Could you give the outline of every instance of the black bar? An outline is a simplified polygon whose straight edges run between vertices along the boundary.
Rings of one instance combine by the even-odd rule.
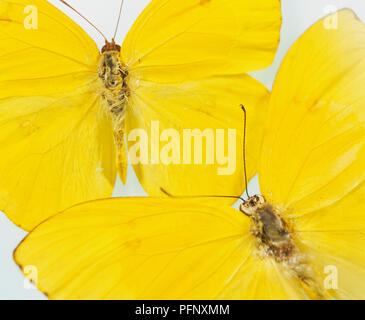
[[[23,309],[28,310],[35,316],[45,314],[49,320],[53,315],[62,316],[67,320],[74,315],[75,310],[82,313],[83,318],[88,315],[102,319],[139,319],[143,320],[148,319],[218,319],[222,320],[229,319],[256,320],[265,317],[277,317],[281,318],[285,317],[296,319],[300,316],[307,320],[311,320],[319,314],[321,308],[325,315],[324,319],[329,319],[329,317],[338,315],[338,308],[344,308],[347,312],[351,310],[351,314],[355,314],[357,309],[363,309],[364,305],[364,301],[359,302],[355,301],[0,301],[0,309],[3,315],[7,307],[13,314],[18,309]]]

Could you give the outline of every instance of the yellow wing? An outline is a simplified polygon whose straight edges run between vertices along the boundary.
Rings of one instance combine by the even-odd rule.
[[[365,61],[363,53],[365,45],[365,27],[350,10],[343,10],[338,13],[338,29],[325,29],[323,20],[319,21],[300,38],[289,52],[279,72],[272,92],[267,129],[265,133],[260,168],[260,183],[263,194],[267,195],[273,202],[286,208],[291,207],[296,209],[297,216],[334,203],[352,191],[363,181],[365,174],[364,167],[365,93],[362,89],[365,79]]]
[[[159,122],[160,130],[169,129],[177,130],[181,140],[181,152],[174,157],[180,160],[171,164],[171,156],[167,165],[160,164],[154,154],[163,152],[163,145],[151,147],[150,158],[155,160],[153,164],[145,162],[134,165],[138,178],[147,192],[153,196],[162,196],[161,187],[173,195],[240,195],[243,190],[242,132],[243,126],[243,111],[238,107],[241,103],[245,105],[249,113],[248,145],[247,149],[249,154],[248,164],[250,178],[257,172],[258,149],[261,143],[261,131],[265,119],[267,92],[264,87],[243,73],[266,67],[272,62],[278,44],[281,22],[280,1],[276,0],[245,1],[241,0],[224,1],[220,0],[165,0],[151,2],[137,20],[124,41],[121,52],[121,58],[128,68],[130,76],[129,85],[132,91],[128,107],[127,124],[128,134],[135,129],[144,129],[151,133],[152,122]],[[185,165],[183,147],[190,151],[190,146],[183,143],[183,130],[206,129],[226,129],[225,147],[228,147],[227,132],[228,128],[237,130],[233,169],[229,168],[222,174],[218,174],[219,161],[224,163],[224,159],[203,159],[202,164],[198,161],[193,164]],[[212,146],[207,158],[225,154]],[[131,150],[134,143],[129,142],[129,157],[136,158]]]
[[[175,82],[205,77],[220,74],[220,75],[235,74],[253,71],[269,66],[273,60],[279,40],[281,21],[280,0],[228,0],[165,0],[161,1],[153,0],[139,17],[127,36],[123,44],[121,53],[122,59],[129,67],[131,72],[141,79],[156,82]]]
[[[328,207],[306,214],[297,221],[298,236],[305,249],[309,254],[311,259],[315,264],[317,274],[322,275],[323,286],[334,298],[341,299],[355,299],[353,300],[365,299],[365,259],[364,255],[365,235],[365,184],[363,180],[359,186],[334,204]]]
[[[365,76],[365,26],[349,9],[338,12],[338,29],[326,29],[326,20],[321,20],[308,30],[296,43],[288,54],[279,72],[274,86],[269,109],[268,125],[264,138],[261,162],[259,173],[261,191],[271,202],[279,206],[287,217],[294,218],[298,239],[308,253],[324,282],[329,279],[331,267],[336,266],[338,274],[338,290],[330,290],[331,295],[338,298],[364,298],[365,268],[365,257],[363,253],[365,225],[364,171],[365,155],[365,94],[364,90]],[[326,17],[335,22],[334,16]]]
[[[41,224],[25,239],[15,251],[14,258],[23,270],[34,270],[33,278],[39,289],[53,299],[239,299],[266,298],[270,299],[303,298],[294,281],[285,280],[278,271],[278,266],[271,261],[260,260],[250,254],[253,244],[249,229],[249,219],[238,211],[228,207],[203,206],[196,202],[172,199],[132,198],[117,198],[91,202],[73,207]]]
[[[174,196],[202,195],[241,195],[244,190],[243,159],[243,141],[244,113],[240,107],[241,103],[245,105],[248,113],[247,144],[248,157],[247,161],[249,178],[257,172],[258,156],[269,97],[267,89],[257,81],[246,75],[239,76],[213,77],[204,80],[157,85],[147,81],[135,80],[135,88],[129,102],[126,123],[129,138],[128,145],[129,155],[139,180],[149,195],[156,196],[165,196],[161,188]],[[149,151],[145,156],[135,152],[136,140],[134,133],[137,129],[141,129],[148,133]],[[155,135],[159,140],[160,133],[162,142],[155,142]]]
[[[23,228],[29,230],[48,217],[76,203],[96,198],[109,196],[112,192],[115,176],[114,151],[112,134],[108,119],[101,117],[100,99],[98,96],[96,67],[99,54],[95,43],[71,20],[47,2],[42,0],[32,1],[32,6],[25,0],[0,1],[0,153],[0,207],[14,223]],[[26,19],[31,14],[33,20]]]

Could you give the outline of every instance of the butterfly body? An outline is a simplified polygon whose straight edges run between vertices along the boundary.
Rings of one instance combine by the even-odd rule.
[[[120,46],[112,42],[107,44],[103,47],[99,65],[99,78],[101,79],[103,91],[102,96],[106,110],[110,115],[112,120],[114,140],[117,156],[116,162],[119,174],[122,181],[124,184],[126,181],[127,169],[128,164],[127,157],[127,152],[124,140],[125,134],[125,125],[126,105],[128,97],[130,94],[127,83],[128,71],[126,66],[120,61]]]
[[[317,298],[323,298],[324,295],[318,284],[317,278],[305,254],[300,250],[298,245],[295,240],[295,234],[289,223],[282,218],[275,207],[265,200],[263,196],[257,195],[252,197],[247,201],[241,205],[240,210],[251,218],[252,222],[251,232],[256,240],[256,253],[259,258],[272,258],[278,263],[282,265],[287,272],[304,284],[312,295]]]

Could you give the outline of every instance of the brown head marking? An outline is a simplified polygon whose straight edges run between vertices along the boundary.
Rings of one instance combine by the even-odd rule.
[[[106,41],[106,43],[103,47],[101,51],[101,53],[103,53],[109,51],[116,51],[120,52],[121,50],[121,46],[117,44],[116,44],[114,39],[112,39],[112,42],[110,42]]]

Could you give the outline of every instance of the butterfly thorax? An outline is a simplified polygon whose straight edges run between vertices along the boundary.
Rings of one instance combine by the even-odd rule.
[[[262,196],[254,196],[241,205],[241,211],[250,217],[252,221],[252,225],[251,232],[256,239],[258,247],[265,255],[273,258],[278,262],[290,261],[290,260],[297,251],[296,245],[289,232],[287,223],[283,220],[275,210],[273,206],[266,202]]]
[[[257,195],[248,200],[240,206],[240,210],[245,214],[251,218],[252,222],[251,232],[255,239],[258,258],[272,258],[278,263],[284,266],[290,273],[307,286],[314,294],[317,298],[323,298],[324,294],[313,270],[305,254],[299,248],[294,238],[295,232],[288,222],[283,219],[276,208],[266,201],[264,197]]]
[[[129,90],[127,84],[128,71],[125,65],[122,64],[119,51],[113,50],[106,50],[101,57],[99,67],[99,76],[103,85],[103,89],[102,96],[107,104],[108,111],[111,113],[113,120],[117,119],[122,120],[124,119],[127,100],[129,96]]]

